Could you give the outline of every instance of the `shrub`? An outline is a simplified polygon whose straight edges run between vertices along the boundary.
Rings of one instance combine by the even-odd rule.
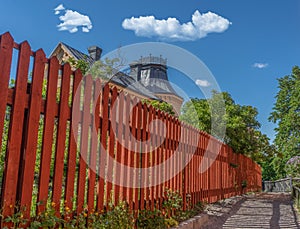
[[[162,229],[166,228],[165,219],[164,214],[159,210],[157,209],[153,209],[155,210],[141,210],[139,213],[137,220],[137,224],[138,228],[149,229],[153,229],[155,228]]]

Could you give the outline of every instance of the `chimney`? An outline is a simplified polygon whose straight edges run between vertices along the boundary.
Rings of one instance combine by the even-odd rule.
[[[92,46],[88,48],[88,51],[91,58],[93,58],[94,61],[96,61],[100,60],[102,52],[102,49],[97,46]]]

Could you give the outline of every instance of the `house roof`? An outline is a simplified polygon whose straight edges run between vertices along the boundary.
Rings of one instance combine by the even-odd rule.
[[[169,79],[168,80],[167,70],[166,59],[164,59],[160,57],[155,57],[151,56],[149,57],[143,57],[138,61],[130,65],[131,69],[130,75],[137,79],[145,87],[150,91],[155,94],[169,94],[174,95],[181,98],[171,85]],[[133,70],[137,68],[141,69],[140,70],[140,72]]]
[[[117,72],[110,80],[110,81],[124,88],[128,88],[130,90],[138,93],[150,99],[161,100],[155,96],[155,95],[139,82],[137,81],[132,77],[124,73],[120,72]]]
[[[83,60],[87,61],[91,66],[95,61],[93,58],[86,54],[85,54],[78,50],[62,42],[61,43],[74,57],[75,58],[78,60]]]

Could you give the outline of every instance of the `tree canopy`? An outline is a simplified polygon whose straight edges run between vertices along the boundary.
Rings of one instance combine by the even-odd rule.
[[[164,101],[154,100],[149,100],[145,99],[144,101],[143,99],[143,102],[154,107],[155,108],[165,112],[171,115],[175,115],[175,113],[172,105]]]
[[[262,162],[266,156],[272,153],[272,149],[270,147],[268,137],[259,131],[260,125],[257,119],[258,112],[257,109],[251,106],[245,106],[237,104],[235,102],[229,93],[225,92],[220,93],[213,91],[211,99],[202,99],[194,98],[184,104],[182,108],[182,112],[180,119],[218,138],[222,137],[219,132],[212,133],[212,125],[211,121],[213,120],[219,123],[226,124],[226,131],[223,141],[230,146],[231,146],[236,153],[241,153],[249,156],[258,162]],[[218,108],[221,99],[224,101],[226,112],[222,112],[222,109]],[[214,105],[214,109],[217,109],[217,112],[211,112],[212,103]]]
[[[279,90],[276,96],[276,101],[273,107],[273,110],[269,118],[269,120],[277,124],[277,127],[275,128],[276,136],[274,142],[276,148],[279,153],[274,158],[273,162],[275,167],[276,173],[281,177],[285,177],[289,169],[286,165],[289,160],[294,157],[300,155],[300,70],[297,66],[292,69],[292,74],[278,79],[278,88]]]

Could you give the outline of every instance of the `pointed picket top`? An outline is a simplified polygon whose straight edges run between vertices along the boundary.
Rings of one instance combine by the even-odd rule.
[[[46,55],[43,49],[38,49],[35,53],[35,58],[41,58],[42,63],[43,62],[46,62],[47,60]]]
[[[13,46],[14,39],[13,39],[12,35],[8,32],[5,33],[0,36],[1,48],[4,44],[5,45]]]
[[[59,62],[56,56],[53,56],[49,59],[50,61],[51,62],[54,64],[59,64]]]
[[[31,52],[31,47],[28,41],[26,40],[21,43],[20,44],[20,51],[21,49],[22,48],[25,50],[30,50]]]
[[[75,74],[81,74],[82,76],[82,73],[80,69],[78,67],[75,71]]]

